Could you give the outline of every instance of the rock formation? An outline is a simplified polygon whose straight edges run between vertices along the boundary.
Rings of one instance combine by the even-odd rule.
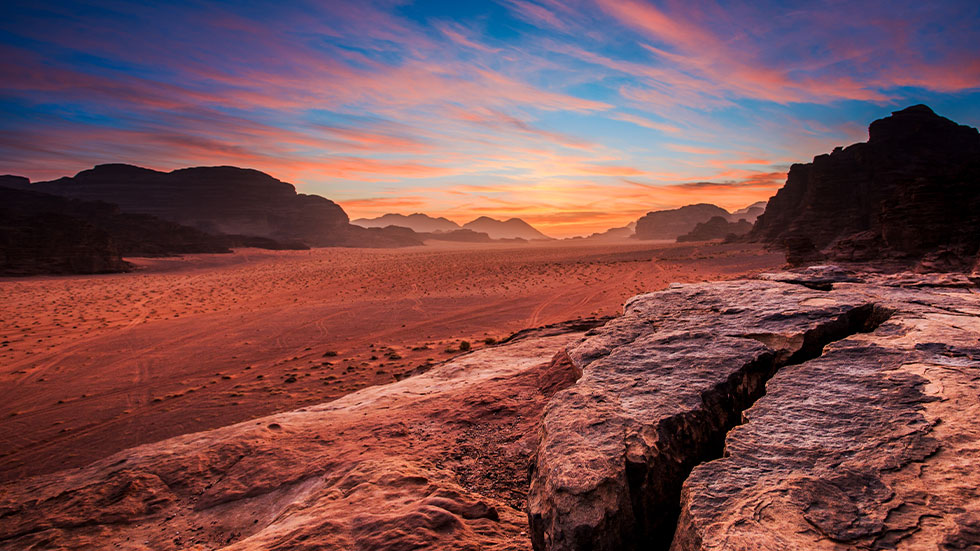
[[[673,286],[665,291],[633,298],[623,314],[568,351],[570,362],[583,373],[573,386],[555,395],[546,408],[529,494],[529,517],[535,549],[658,549],[691,550],[892,548],[899,539],[910,548],[966,549],[980,541],[980,495],[972,481],[980,476],[980,403],[975,398],[980,386],[980,305],[969,281],[878,277],[873,282],[849,282],[859,278],[798,274],[761,280]]]
[[[0,175],[0,187],[19,189],[29,189],[30,183],[29,179],[24,177],[12,175]]]
[[[755,224],[751,237],[786,249],[790,262],[799,264],[828,258],[846,261],[876,261],[887,259],[905,263],[921,263],[926,270],[968,269],[976,260],[980,244],[980,137],[976,129],[960,125],[937,115],[923,104],[896,112],[869,125],[869,141],[835,149],[831,154],[816,156],[812,163],[792,165],[785,185],[769,202],[765,212]]]
[[[681,285],[630,300],[621,316],[596,329],[594,321],[525,331],[497,346],[464,355],[400,381],[355,392],[336,401],[134,448],[80,468],[0,485],[0,549],[403,549],[572,549],[772,550],[795,549],[974,549],[980,539],[980,438],[980,340],[980,304],[973,281],[962,275],[865,275],[823,267],[792,273],[766,274],[757,279]]]
[[[78,218],[54,213],[45,213],[13,217],[0,208],[0,276],[19,276],[41,274],[93,274],[129,271],[130,265],[124,261],[118,248],[106,232]],[[0,187],[0,204],[4,194]]]
[[[727,219],[729,215],[727,211],[714,205],[703,204],[688,205],[677,209],[656,211],[649,212],[636,221],[636,237],[643,240],[675,240],[680,236],[693,230],[698,223],[706,222],[713,217],[718,216]]]
[[[763,214],[767,205],[767,201],[760,201],[741,209],[739,209],[731,213],[729,217],[729,221],[736,222],[739,220],[744,219],[753,224],[761,214]]]
[[[505,221],[501,221],[486,216],[482,216],[474,220],[463,225],[463,229],[466,229],[487,234],[494,239],[513,239],[518,238],[528,240],[547,240],[551,239],[520,218],[512,218]]]
[[[212,235],[199,230],[143,214],[122,213],[116,205],[102,202],[77,200],[31,191],[29,185],[16,188],[0,187],[0,274],[13,275],[88,273],[127,271],[130,266],[121,259],[125,256],[163,256],[197,253],[228,253],[231,247],[256,247],[274,249],[306,248],[300,243],[281,243],[267,238],[232,235]]]
[[[123,212],[149,215],[214,234],[250,235],[284,241],[299,241],[314,246],[400,246],[421,244],[420,240],[413,236],[384,230],[369,232],[349,224],[347,215],[339,205],[320,196],[297,194],[293,186],[256,170],[228,167],[200,167],[161,172],[128,165],[112,164],[97,166],[71,177],[33,184],[30,189],[62,196],[91,201],[102,201],[117,204]]]
[[[364,218],[352,220],[352,224],[368,228],[375,227],[381,228],[391,226],[407,227],[418,233],[449,232],[461,229],[459,225],[443,217],[435,218],[422,213],[415,213],[410,215],[394,214],[389,213],[377,218],[370,219]]]
[[[636,223],[634,222],[622,227],[611,228],[602,232],[597,232],[585,237],[577,237],[572,239],[586,239],[591,241],[610,242],[620,242],[629,239],[635,238],[635,231]]]
[[[190,434],[124,451],[86,467],[18,481],[0,487],[0,549],[128,549],[323,550],[366,549],[528,550],[524,511],[528,463],[535,444],[540,409],[551,395],[575,381],[575,373],[563,356],[551,357],[597,322],[587,321],[523,332],[498,346],[475,351],[405,380],[356,392],[335,401],[196,434]]]
[[[677,242],[705,241],[717,239],[730,239],[747,234],[752,230],[753,225],[745,219],[741,219],[736,222],[731,222],[724,217],[716,216],[705,222],[697,224],[692,231],[677,238]]]

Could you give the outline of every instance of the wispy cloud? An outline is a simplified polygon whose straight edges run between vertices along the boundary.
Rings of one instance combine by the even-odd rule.
[[[777,2],[725,4],[635,0],[500,0],[495,4],[465,4],[453,9],[382,0],[317,3],[84,3],[57,1],[41,3],[4,3],[0,11],[0,171],[40,179],[69,174],[101,162],[126,162],[163,169],[205,164],[236,164],[256,168],[341,202],[354,218],[403,208],[457,216],[521,214],[560,235],[624,224],[647,210],[709,200],[733,209],[769,196],[781,183],[784,164],[805,160],[836,145],[863,138],[866,122],[906,103],[935,102],[944,114],[975,126],[980,120],[980,61],[974,48],[980,40],[980,7],[971,1],[814,3],[787,9]]]

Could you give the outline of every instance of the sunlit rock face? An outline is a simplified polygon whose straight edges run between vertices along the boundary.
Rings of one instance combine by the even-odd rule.
[[[870,124],[868,142],[835,149],[831,154],[816,156],[812,163],[792,165],[785,185],[769,202],[765,212],[755,224],[751,237],[786,248],[791,263],[803,263],[828,258],[849,261],[894,260],[907,263],[922,263],[925,269],[964,269],[973,263],[980,246],[980,140],[977,130],[940,117],[923,104],[896,112]]]
[[[525,550],[530,547],[523,510],[528,466],[535,445],[540,409],[550,397],[573,382],[578,374],[562,350],[581,339],[584,331],[599,321],[593,320],[523,331],[498,346],[482,348],[395,383],[364,389],[327,403],[132,448],[81,468],[10,482],[0,486],[0,550],[46,549],[73,550],[129,549],[326,550],[368,549]]]
[[[980,406],[973,397],[980,388],[980,306],[968,277],[867,276],[825,267],[807,272],[771,274],[757,280],[674,286],[665,291],[636,297],[627,304],[624,316],[597,330],[567,353],[582,375],[575,384],[554,396],[545,409],[528,499],[530,530],[536,549],[560,550],[669,549],[863,549],[903,539],[915,548],[957,548],[976,534],[980,496],[970,481],[980,475],[980,430],[974,425]]]

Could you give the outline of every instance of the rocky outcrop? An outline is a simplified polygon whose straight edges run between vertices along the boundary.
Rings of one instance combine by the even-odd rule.
[[[768,384],[766,395],[744,414],[745,423],[727,435],[724,458],[697,467],[683,486],[681,517],[671,549],[677,551],[737,549],[973,549],[980,545],[980,493],[972,481],[980,479],[980,430],[975,423],[980,410],[976,397],[980,391],[980,313],[974,292],[933,287],[916,289],[877,287],[876,300],[896,313],[874,333],[855,336],[828,346],[820,358],[781,370]],[[867,288],[858,284],[844,284],[841,293],[852,285],[859,291]],[[914,277],[896,284],[916,285]]]
[[[637,220],[635,231],[637,238],[644,240],[676,240],[679,236],[689,233],[700,223],[706,222],[713,217],[717,216],[727,219],[729,215],[727,211],[714,205],[703,204],[688,205],[677,209],[656,211],[649,212]]]
[[[626,240],[635,238],[635,222],[626,226],[608,229],[602,232],[596,232],[588,236],[571,238],[574,239],[583,239],[591,241],[604,242],[621,242]]]
[[[19,189],[28,189],[30,185],[30,182],[28,178],[14,175],[0,175],[0,187]]]
[[[13,217],[0,210],[0,276],[21,276],[41,274],[92,274],[128,271],[132,266],[123,260],[119,249],[105,231],[80,219],[56,213],[47,213]]]
[[[789,262],[799,264],[828,258],[854,262],[891,260],[905,264],[920,263],[927,270],[969,269],[980,248],[980,136],[976,129],[961,125],[937,115],[923,104],[896,112],[869,125],[869,141],[835,149],[831,154],[816,156],[812,163],[792,165],[785,185],[769,202],[765,212],[755,224],[751,237],[786,249]]]
[[[627,304],[624,314],[567,352],[582,375],[575,385],[555,395],[546,408],[529,494],[529,518],[535,549],[668,549],[755,549],[858,549],[912,537],[920,547],[953,549],[976,536],[980,495],[969,481],[980,473],[980,434],[973,421],[980,410],[975,398],[980,378],[980,353],[976,339],[980,325],[980,304],[972,290],[944,281],[879,277],[872,283],[825,269],[811,282],[806,273],[748,281],[673,286],[666,291],[636,297]],[[748,407],[746,424],[732,431]]]
[[[314,246],[391,246],[414,245],[420,242],[417,238],[385,230],[365,233],[363,228],[350,225],[346,214],[339,205],[321,196],[297,194],[294,187],[259,171],[226,166],[216,167],[199,167],[163,172],[122,164],[98,165],[71,177],[31,185],[32,190],[89,201],[103,201],[118,205],[123,212],[150,215],[179,224],[196,228],[207,233],[256,236],[281,241],[298,241]]]
[[[132,549],[317,550],[375,549],[524,550],[529,548],[523,511],[529,465],[541,409],[547,399],[573,382],[578,374],[560,351],[596,324],[585,321],[522,332],[501,345],[477,350],[402,381],[358,391],[331,402],[134,448],[81,468],[0,485],[0,550]]]
[[[550,240],[551,238],[542,233],[526,222],[519,218],[512,218],[505,221],[497,220],[486,216],[482,216],[474,220],[463,225],[462,228],[481,233],[485,233],[494,239],[522,239],[530,241],[533,240]]]
[[[351,223],[355,225],[368,228],[375,227],[381,228],[391,226],[407,227],[418,233],[449,232],[459,230],[461,226],[443,217],[432,217],[422,213],[415,213],[410,215],[394,214],[390,213],[379,217],[370,219],[364,218],[352,220]]]
[[[13,275],[125,272],[130,267],[121,257],[171,256],[181,254],[230,252],[231,247],[254,247],[274,249],[307,248],[300,243],[281,243],[267,238],[233,235],[214,235],[144,214],[122,213],[116,205],[100,202],[75,200],[29,190],[0,187],[0,274]]]
[[[761,214],[763,214],[767,205],[767,201],[760,201],[741,209],[736,210],[729,215],[729,220],[733,222],[743,219],[751,223],[755,222]]]
[[[736,222],[731,222],[725,218],[720,216],[715,216],[705,222],[697,224],[692,231],[677,238],[677,242],[706,241],[718,239],[733,239],[748,233],[752,230],[753,225],[745,219],[741,219]]]

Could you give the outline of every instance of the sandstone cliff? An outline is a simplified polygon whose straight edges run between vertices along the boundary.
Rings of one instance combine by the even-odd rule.
[[[980,247],[980,136],[976,129],[960,125],[937,115],[923,104],[896,112],[869,125],[869,141],[835,149],[831,154],[816,156],[812,163],[792,165],[785,185],[769,202],[765,212],[757,221],[751,237],[786,249],[791,262],[800,263],[828,258],[849,261],[875,261],[887,259],[908,263],[923,263],[926,269],[964,269],[973,264]]]

